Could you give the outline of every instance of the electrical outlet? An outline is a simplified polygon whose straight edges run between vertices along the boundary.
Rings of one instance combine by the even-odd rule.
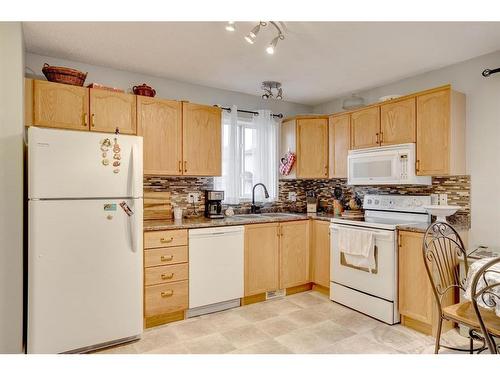
[[[297,198],[297,196],[296,192],[289,192],[288,195],[288,199],[289,201],[296,202]]]
[[[199,193],[188,193],[188,203],[195,203],[197,202],[199,197]]]

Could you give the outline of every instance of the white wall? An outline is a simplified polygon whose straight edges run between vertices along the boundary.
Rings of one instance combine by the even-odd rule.
[[[472,225],[469,240],[469,246],[481,244],[500,247],[500,74],[494,75],[488,78],[483,78],[481,72],[487,68],[500,68],[500,51],[497,52],[412,77],[393,83],[359,93],[368,104],[374,102],[381,96],[392,94],[406,94],[450,83],[453,89],[465,93],[467,97],[466,113],[467,119],[466,142],[467,171],[471,176],[471,213]],[[329,102],[313,107],[313,113],[331,113],[341,111],[343,97]]]
[[[287,116],[303,113],[309,113],[313,107],[284,101],[270,100],[264,100],[260,97],[236,92],[197,85],[131,72],[119,70],[51,57],[26,53],[26,74],[30,76],[35,75],[44,77],[41,72],[42,66],[46,62],[52,65],[72,67],[88,73],[85,85],[94,82],[130,91],[134,85],[146,83],[155,88],[158,97],[167,99],[186,100],[196,103],[211,105],[217,104],[225,107],[235,105],[242,109],[248,110],[269,109],[276,113],[282,113]]]
[[[23,83],[24,50],[21,23],[4,23],[0,22],[0,98],[0,231],[0,353],[19,353],[23,351],[23,203]]]

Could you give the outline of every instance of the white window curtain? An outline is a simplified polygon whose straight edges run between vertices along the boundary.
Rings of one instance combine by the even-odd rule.
[[[270,198],[266,201],[274,201],[278,197],[278,160],[279,122],[274,119],[270,110],[260,110],[257,115],[238,114],[237,107],[233,106],[230,111],[224,111],[222,117],[222,141],[223,145],[222,156],[222,177],[215,178],[215,188],[225,191],[225,204],[238,204],[251,198],[252,185],[260,182],[267,186]],[[266,200],[260,187],[256,192],[256,200],[261,202]]]

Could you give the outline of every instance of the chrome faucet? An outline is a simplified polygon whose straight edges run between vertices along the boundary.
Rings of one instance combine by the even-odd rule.
[[[260,211],[261,207],[255,205],[255,188],[260,185],[263,187],[265,195],[265,198],[269,198],[269,195],[266,186],[262,183],[258,183],[254,185],[252,189],[252,198],[251,213],[260,213]]]

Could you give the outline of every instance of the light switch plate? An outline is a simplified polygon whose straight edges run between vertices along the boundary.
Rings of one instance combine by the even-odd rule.
[[[289,192],[288,195],[288,199],[289,201],[296,202],[297,198],[297,196],[296,192]]]
[[[197,202],[199,197],[199,193],[188,193],[188,203],[195,203]]]

